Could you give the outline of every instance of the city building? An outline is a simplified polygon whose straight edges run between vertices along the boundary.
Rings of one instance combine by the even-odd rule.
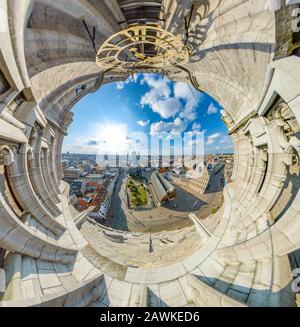
[[[80,196],[84,195],[87,189],[87,183],[85,181],[79,180],[73,180],[71,184],[70,185],[70,195],[75,194],[76,196]]]
[[[116,181],[117,183],[118,174],[116,173],[113,178],[107,186],[106,190],[105,197],[104,197],[99,210],[98,213],[103,219],[107,219],[112,202],[112,197],[115,189]]]
[[[210,178],[210,172],[206,164],[202,161],[198,163],[198,165],[194,168],[196,169],[192,169],[186,173],[184,173],[180,170],[175,171],[175,174],[172,174],[172,178],[174,182],[184,188],[192,190],[201,194],[205,193],[209,184]]]
[[[75,208],[80,212],[87,210],[90,206],[93,200],[93,198],[89,197],[83,197],[85,198],[81,198],[76,201]]]
[[[92,174],[90,173],[83,177],[84,180],[88,182],[94,182],[99,184],[103,183],[105,179],[105,175],[103,173],[99,174]]]
[[[176,190],[174,186],[170,183],[161,175],[155,171],[151,173],[150,182],[150,189],[152,194],[152,198],[153,198],[156,205],[162,205],[162,204],[175,198],[176,196]]]
[[[64,168],[63,172],[64,176],[64,180],[70,183],[74,180],[78,180],[83,172],[83,170],[79,168],[71,167],[66,167],[68,168]]]

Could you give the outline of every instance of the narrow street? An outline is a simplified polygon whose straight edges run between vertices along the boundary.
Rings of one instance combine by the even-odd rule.
[[[174,184],[176,188],[176,199],[159,207],[141,210],[132,210],[128,208],[126,191],[127,179],[126,172],[121,172],[117,181],[112,203],[113,203],[107,220],[106,225],[118,230],[141,232],[157,232],[163,230],[174,230],[192,225],[189,214],[193,213],[204,219],[212,213],[212,208],[216,209],[221,207],[223,200],[222,187],[221,183],[223,175],[223,171],[221,171],[212,177],[210,183],[207,193],[203,195],[191,190],[186,190],[178,185]]]

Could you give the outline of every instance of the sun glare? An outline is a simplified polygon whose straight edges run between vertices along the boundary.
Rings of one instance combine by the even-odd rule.
[[[121,153],[126,152],[127,146],[127,125],[125,124],[107,124],[103,126],[102,125],[100,139],[101,149],[98,149],[102,152],[105,152],[110,154],[113,153]]]

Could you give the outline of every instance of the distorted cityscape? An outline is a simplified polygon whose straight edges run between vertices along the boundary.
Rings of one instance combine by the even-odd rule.
[[[149,232],[155,232],[163,230],[172,230],[193,224],[188,215],[193,213],[204,219],[221,208],[223,201],[222,191],[224,186],[231,181],[233,165],[233,155],[229,154],[220,155],[209,155],[197,160],[187,159],[184,166],[175,168],[169,165],[159,166],[159,157],[151,159],[152,164],[148,167],[149,161],[148,156],[138,158],[135,152],[130,155],[101,160],[97,161],[97,155],[71,154],[62,154],[62,161],[64,180],[70,184],[70,201],[80,213],[90,208],[88,219],[113,228],[119,230]],[[137,202],[142,195],[136,188],[132,195],[129,185],[131,181],[145,189],[145,202]],[[162,158],[161,162],[167,161],[171,158]],[[174,159],[182,161],[182,157]],[[136,197],[133,202],[131,196]],[[198,174],[195,178],[195,170]]]

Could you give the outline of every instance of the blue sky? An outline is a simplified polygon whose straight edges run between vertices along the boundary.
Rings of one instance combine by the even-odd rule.
[[[143,140],[143,136],[168,140],[176,138],[183,133],[202,135],[205,153],[233,153],[232,144],[225,125],[221,120],[221,107],[216,101],[206,94],[198,91],[187,84],[170,81],[167,77],[156,74],[138,74],[129,77],[126,81],[104,85],[96,92],[88,95],[75,105],[73,109],[74,114],[74,121],[68,131],[68,135],[64,141],[63,152],[98,153],[102,151],[111,154],[127,152],[130,147],[139,145],[141,154],[146,154],[146,144]]]

